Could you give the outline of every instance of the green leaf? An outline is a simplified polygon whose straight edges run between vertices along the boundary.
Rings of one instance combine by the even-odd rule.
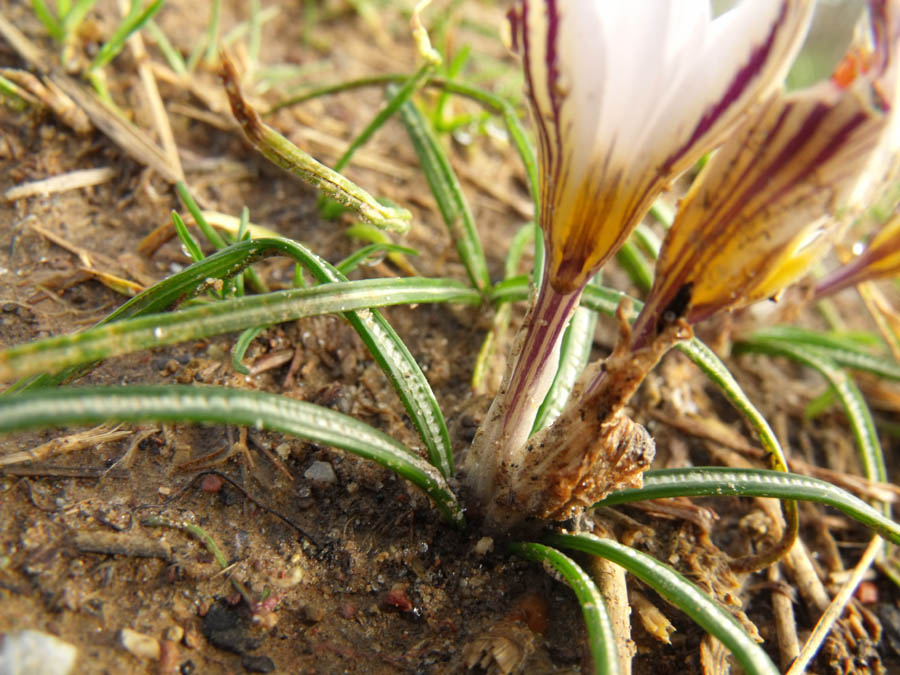
[[[232,356],[232,367],[235,372],[246,375],[251,375],[250,369],[243,365],[242,361],[247,350],[253,341],[267,326],[255,326],[244,330],[235,342],[231,350]]]
[[[643,487],[612,493],[595,506],[613,506],[636,501],[670,497],[713,496],[769,497],[787,500],[811,501],[834,507],[895,543],[900,544],[900,525],[852,494],[826,481],[791,473],[762,469],[748,469],[705,467],[645,471]]]
[[[624,269],[632,283],[639,289],[645,293],[649,292],[653,284],[653,272],[642,253],[632,239],[628,239],[620,248],[616,254],[616,260]]]
[[[476,302],[481,299],[474,291],[453,280],[415,279],[376,279],[372,280],[333,283],[310,288],[294,289],[256,296],[228,299],[214,304],[120,321],[89,329],[77,334],[48,338],[0,351],[0,380],[40,373],[91,362],[152,347],[217,335],[261,325],[280,323],[307,316],[329,313],[338,313],[381,306],[430,302]]]
[[[66,35],[63,27],[43,0],[32,0],[32,8],[35,14],[44,26],[50,36],[57,42],[64,42]]]
[[[871,373],[881,378],[900,381],[900,365],[888,357],[875,356],[864,349],[865,345],[872,344],[870,335],[838,335],[814,331],[792,326],[774,326],[754,333],[748,340],[752,342],[762,341],[795,344],[822,358],[829,360],[842,367]]]
[[[463,523],[462,510],[440,473],[427,462],[387,435],[353,418],[323,407],[268,393],[196,385],[52,389],[0,398],[0,433],[32,428],[97,423],[108,421],[137,422],[147,421],[233,424],[278,431],[321,444],[336,447],[381,464],[422,489],[434,502],[447,519],[460,527]]]
[[[226,89],[233,112],[249,141],[270,161],[320,190],[331,199],[352,210],[363,219],[379,227],[401,233],[408,232],[411,218],[410,212],[405,209],[385,206],[377,201],[373,196],[337,172],[322,164],[275,130],[262,122],[258,114],[242,96],[239,89],[237,72],[227,58],[223,64],[223,76],[226,82]]]
[[[393,385],[423,439],[432,461],[448,476],[452,474],[453,460],[448,431],[441,410],[421,369],[380,312],[363,310],[356,312],[346,312],[344,316],[357,332]],[[344,277],[332,266],[298,243],[285,239],[262,238],[237,243],[210,256],[138,295],[98,324],[102,326],[131,317],[143,316],[164,310],[176,302],[189,297],[205,288],[210,279],[224,279],[242,271],[246,266],[264,256],[279,254],[290,256],[307,268],[320,283],[343,281]],[[54,385],[76,376],[90,367],[80,366],[67,369],[55,375],[46,374],[16,383],[4,395],[29,388]],[[481,299],[476,292],[452,280],[449,284],[462,294],[454,301],[477,302]],[[266,315],[252,326],[272,323]]]
[[[566,329],[560,346],[559,363],[556,374],[543,402],[538,410],[532,430],[533,433],[551,424],[562,411],[568,399],[576,380],[589,361],[597,319],[597,312],[580,306],[573,315]]]
[[[603,597],[592,578],[571,559],[556,549],[541,544],[528,542],[516,542],[509,544],[509,549],[516,554],[542,564],[551,566],[562,576],[575,593],[582,610],[588,634],[589,644],[596,674],[615,675],[620,672],[619,663],[616,651],[616,639]]]
[[[735,344],[735,353],[752,352],[784,356],[816,369],[836,391],[846,414],[859,449],[865,475],[871,480],[888,482],[882,449],[871,413],[862,394],[854,382],[845,371],[838,367],[822,350],[774,340],[751,339]]]
[[[88,71],[95,71],[104,67],[120,52],[128,38],[145,24],[162,6],[165,0],[156,0],[148,5],[143,11],[139,10],[141,0],[131,0],[131,9],[128,14],[119,25],[110,38],[98,51],[90,66]]]
[[[434,70],[434,65],[430,63],[424,63],[417,72],[407,79],[399,88],[395,87],[389,93],[389,99],[386,105],[377,113],[375,117],[351,143],[348,148],[335,164],[334,170],[340,172],[347,166],[356,150],[366,143],[377,130],[405,104],[409,101],[413,94],[418,91]]]
[[[673,569],[646,554],[608,539],[602,539],[590,534],[567,535],[560,534],[547,537],[545,541],[550,545],[578,550],[607,559],[621,566],[643,582],[650,586],[663,598],[680,609],[699,625],[729,648],[746,672],[752,675],[778,675],[779,671],[765,652],[747,633],[735,617],[695,585]]]
[[[478,290],[483,291],[490,286],[490,277],[481,243],[470,208],[448,158],[425,118],[413,102],[407,102],[401,108],[401,117],[417,154],[448,231],[472,283]]]
[[[187,229],[183,221],[176,211],[172,211],[171,215],[176,232],[183,245],[194,262],[202,261],[204,257],[199,245]]]

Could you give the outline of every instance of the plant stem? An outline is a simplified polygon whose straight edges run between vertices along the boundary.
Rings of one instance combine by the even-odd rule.
[[[497,474],[500,467],[510,462],[524,447],[538,411],[552,383],[558,360],[559,349],[566,325],[578,305],[583,288],[567,294],[558,292],[549,284],[544,284],[516,339],[501,387],[467,455],[463,469],[479,503],[487,504],[502,486],[496,482],[503,481],[503,476]]]

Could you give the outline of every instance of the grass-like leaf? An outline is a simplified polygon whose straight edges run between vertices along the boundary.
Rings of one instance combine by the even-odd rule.
[[[754,332],[749,341],[764,340],[798,345],[845,368],[872,373],[881,378],[900,381],[900,366],[890,358],[876,356],[865,350],[863,345],[872,343],[867,336],[845,336],[829,334],[793,326],[775,326]]]
[[[836,391],[846,414],[859,450],[864,472],[869,479],[887,483],[887,476],[882,449],[871,413],[862,394],[850,376],[820,350],[786,342],[771,340],[751,339],[735,344],[735,353],[752,352],[784,356],[804,364],[818,371]]]
[[[638,501],[668,497],[715,496],[761,497],[817,502],[834,507],[895,543],[900,544],[900,525],[852,494],[826,481],[796,474],[762,469],[696,467],[647,471],[644,475],[644,487],[612,493],[596,506],[613,506]]]
[[[204,257],[200,246],[190,233],[185,224],[177,212],[172,211],[171,216],[177,235],[191,258],[195,262],[201,261]]]
[[[63,26],[43,0],[32,0],[32,8],[36,16],[44,26],[48,33],[55,41],[60,42],[64,41],[66,34]]]
[[[735,617],[691,582],[674,570],[646,554],[608,539],[602,539],[590,534],[566,535],[568,534],[549,535],[545,541],[552,546],[573,549],[605,558],[621,566],[652,588],[663,598],[680,609],[699,625],[729,648],[746,672],[755,675],[777,675],[779,671],[765,652],[747,633]]]
[[[142,28],[162,6],[165,0],[156,0],[152,2],[141,12],[139,0],[132,0],[130,11],[116,29],[108,41],[100,47],[88,70],[97,70],[106,66],[122,49],[129,36]]]
[[[645,293],[648,293],[653,283],[653,271],[643,254],[635,243],[633,239],[629,238],[620,248],[616,255],[617,262],[623,267],[632,283]]]
[[[223,58],[223,77],[233,113],[251,143],[272,162],[320,190],[327,196],[374,225],[402,233],[408,232],[411,215],[406,209],[384,206],[368,193],[335,171],[320,163],[272,128],[262,122],[258,114],[242,96],[238,85],[239,79],[233,65],[227,58]]]
[[[350,282],[339,282],[306,289],[295,289],[256,296],[235,298],[209,305],[190,308],[171,313],[141,317],[95,327],[78,334],[55,337],[13,347],[0,352],[0,380],[64,368],[152,347],[212,336],[260,325],[279,323],[317,314],[338,313],[388,305],[433,302],[480,302],[480,295],[454,280],[416,279],[376,279]]]
[[[513,106],[509,101],[486,90],[458,81],[435,77],[428,80],[423,85],[427,87],[439,88],[444,91],[470,99],[502,117],[511,141],[522,161],[532,196],[537,201],[538,189],[538,173],[536,157],[528,136]],[[398,74],[377,75],[318,88],[300,95],[290,97],[273,106],[264,114],[269,115],[281,109],[320,97],[372,86],[382,86],[390,84],[402,84],[410,79],[408,74]]]
[[[551,386],[538,410],[532,430],[533,433],[547,426],[559,416],[567,401],[577,378],[588,363],[597,321],[597,313],[585,307],[579,307],[573,315],[566,330],[560,347],[559,364]]]
[[[544,565],[549,565],[562,576],[575,593],[584,615],[595,674],[615,675],[620,672],[619,663],[616,651],[616,640],[603,597],[592,578],[567,556],[554,548],[541,544],[529,542],[514,542],[509,545],[509,549],[516,554]]]
[[[329,409],[274,394],[220,387],[171,385],[159,386],[52,389],[0,398],[0,433],[32,428],[117,421],[140,422],[147,421],[233,424],[278,431],[321,444],[336,447],[381,464],[414,484],[430,496],[447,519],[459,526],[463,523],[462,511],[453,494],[436,468],[387,435],[353,418]]]
[[[357,332],[393,385],[418,431],[434,464],[448,477],[453,472],[452,450],[444,418],[428,382],[414,358],[380,312],[363,308],[356,311],[344,311],[344,316]],[[292,257],[308,269],[319,283],[345,282],[345,277],[335,268],[298,243],[285,239],[268,238],[240,242],[210,256],[140,294],[107,317],[94,330],[128,318],[157,313],[205,288],[211,279],[224,279],[239,273],[249,264],[266,255],[282,254]],[[46,374],[16,384],[10,389],[14,391],[41,386],[52,386],[82,373],[87,368],[73,366],[55,375]],[[481,299],[476,292],[457,282],[449,282],[461,295],[454,301],[477,302]],[[262,311],[259,320],[243,329],[279,322],[277,318]],[[267,296],[257,296],[255,301],[251,298],[242,298],[236,302],[254,303]],[[238,361],[246,346],[235,351]]]
[[[439,141],[431,129],[428,121],[413,102],[406,102],[401,108],[401,117],[411,140],[442,216],[472,284],[482,292],[490,286],[490,278],[484,253],[471,210],[450,162]]]
[[[244,330],[235,342],[231,350],[232,358],[232,368],[237,372],[246,375],[252,374],[250,369],[245,366],[242,361],[247,350],[252,342],[267,326],[256,326]]]
[[[63,31],[66,36],[70,35],[78,28],[94,5],[97,0],[76,0],[65,13],[60,12],[60,19],[63,27]]]
[[[405,104],[409,101],[412,96],[424,83],[434,71],[434,64],[425,62],[416,73],[406,79],[401,86],[392,88],[389,94],[389,99],[383,108],[377,113],[375,117],[351,143],[347,149],[335,164],[334,170],[339,172],[346,168],[355,152],[370,139],[373,134]]]

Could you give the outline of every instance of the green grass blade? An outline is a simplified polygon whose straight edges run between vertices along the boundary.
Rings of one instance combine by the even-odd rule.
[[[749,469],[706,467],[672,469],[645,471],[643,487],[612,493],[596,506],[611,506],[658,498],[704,496],[770,497],[785,500],[813,501],[836,508],[894,543],[900,544],[900,525],[854,495],[826,481],[796,474],[763,469]]]
[[[146,26],[147,31],[166,60],[170,68],[178,75],[183,76],[188,74],[188,70],[185,62],[179,51],[173,46],[168,38],[159,26],[153,20],[149,20]]]
[[[478,302],[480,297],[464,285],[452,280],[410,279],[378,279],[328,284],[306,289],[295,289],[262,295],[230,299],[204,306],[193,307],[166,314],[157,314],[120,321],[89,329],[78,334],[54,337],[10,348],[0,352],[0,380],[57,370],[143,349],[241,330],[258,325],[280,323],[318,314],[346,312],[380,306],[429,302]]]
[[[343,274],[348,274],[362,264],[366,264],[366,261],[370,259],[380,260],[385,255],[395,254],[415,256],[420,255],[417,250],[399,245],[385,242],[387,243],[376,243],[370,244],[356,251],[335,265],[336,269]]]
[[[219,37],[220,28],[221,0],[213,0],[211,9],[211,13],[206,40],[206,50],[204,58],[207,65],[211,66],[215,63]]]
[[[176,190],[182,202],[191,214],[194,219],[197,226],[210,243],[218,249],[222,249],[228,245],[222,236],[208,222],[187,187],[183,181],[176,182]]]
[[[279,245],[288,244],[288,240],[274,240],[260,239],[220,251],[156,284],[128,301],[95,325],[100,326],[130,318],[161,312],[176,304],[204,291],[210,284],[209,279],[225,279],[241,271],[248,265],[262,257],[279,253]],[[55,373],[46,372],[36,377],[20,380],[5,391],[2,395],[43,387],[55,386],[76,377],[90,369],[92,364],[69,367]]]
[[[632,239],[627,239],[616,254],[616,260],[624,269],[632,283],[645,293],[649,292],[653,282],[653,272],[642,253]]]
[[[27,109],[31,105],[37,103],[31,95],[27,93],[17,84],[0,75],[0,102],[4,103],[17,111],[21,112]]]
[[[358,334],[393,386],[424,443],[431,462],[446,478],[454,474],[453,452],[445,419],[428,381],[417,362],[385,317],[378,310],[362,310],[354,312],[345,312],[344,316]],[[321,284],[346,280],[341,272],[317,256],[311,253],[304,258],[296,256]],[[475,291],[468,290],[472,298],[476,297]]]
[[[550,545],[577,550],[602,557],[621,566],[652,588],[663,598],[680,609],[705,630],[722,642],[732,653],[747,673],[754,675],[778,675],[779,671],[765,652],[747,633],[735,617],[690,581],[671,568],[646,554],[608,539],[602,539],[590,534],[568,535],[550,535],[545,541]]]
[[[148,5],[143,11],[137,11],[139,6],[139,0],[132,0],[131,10],[106,43],[102,45],[89,67],[89,71],[95,71],[106,66],[122,49],[126,41],[132,34],[140,29],[164,4],[165,0],[156,0]]]
[[[171,215],[176,232],[183,245],[194,262],[198,262],[203,260],[204,256],[199,245],[190,233],[183,221],[176,211],[172,211]]]
[[[182,202],[191,214],[197,226],[210,243],[218,250],[226,248],[229,244],[216,229],[210,225],[183,181],[177,181],[176,190]],[[249,283],[257,292],[264,293],[269,290],[253,269],[247,269],[245,275]]]
[[[78,28],[94,5],[97,0],[76,0],[67,13],[60,18],[64,35],[69,36]]]
[[[491,285],[486,260],[472,214],[459,182],[447,156],[425,118],[413,102],[407,102],[401,108],[401,117],[417,154],[442,216],[472,284],[482,292]]]
[[[516,554],[545,566],[550,565],[560,574],[575,593],[584,616],[595,673],[599,675],[617,675],[620,671],[616,650],[616,639],[603,597],[592,578],[567,556],[555,549],[541,544],[528,542],[515,542],[508,545],[509,549]]]
[[[399,88],[393,87],[388,89],[389,100],[383,108],[377,113],[375,117],[351,143],[347,149],[335,164],[334,170],[340,172],[347,166],[357,150],[368,141],[375,132],[408,102],[414,93],[418,91],[434,70],[434,64],[426,63],[421,66],[419,70],[405,81]]]
[[[635,228],[632,234],[632,238],[644,253],[654,260],[658,259],[662,244],[660,239],[653,230],[643,223],[639,223]]]
[[[256,326],[244,330],[235,342],[231,350],[232,356],[232,367],[235,372],[246,375],[251,375],[250,369],[245,366],[242,361],[247,350],[252,342],[267,326]]]
[[[660,198],[656,200],[649,210],[650,215],[660,223],[667,229],[672,225],[675,215],[675,209],[669,205]]]
[[[813,353],[842,367],[871,373],[881,378],[900,381],[900,364],[888,357],[879,357],[865,350],[864,345],[873,343],[869,334],[859,335],[852,334],[846,336],[823,333],[791,326],[775,326],[755,332],[748,340],[752,342],[761,341],[795,344]],[[879,342],[876,337],[875,345]]]
[[[559,365],[550,388],[538,411],[532,431],[533,433],[547,426],[558,417],[566,403],[577,378],[589,361],[597,319],[597,312],[580,306],[574,313],[564,334],[560,348]]]
[[[353,418],[326,408],[268,393],[219,387],[170,385],[164,386],[55,389],[0,398],[0,433],[30,428],[119,421],[138,422],[148,421],[234,424],[282,432],[321,444],[336,447],[381,464],[414,484],[431,497],[444,516],[456,525],[463,525],[462,511],[449,487],[436,469],[389,436]]]
[[[804,364],[818,371],[836,391],[846,414],[859,450],[864,472],[869,479],[881,482],[888,482],[882,449],[870,410],[862,394],[850,376],[819,350],[785,342],[752,339],[735,344],[735,353],[752,352],[783,356]]]
[[[346,312],[344,316],[357,332],[393,385],[424,442],[432,461],[450,476],[453,465],[452,450],[445,420],[428,382],[417,363],[381,313],[376,310],[354,312]],[[292,257],[309,270],[320,284],[345,280],[337,270],[300,244],[286,239],[263,238],[237,243],[210,256],[138,295],[98,324],[103,326],[132,317],[138,317],[163,311],[175,303],[191,296],[207,287],[210,279],[224,279],[239,273],[254,261],[267,255],[281,254]],[[90,366],[71,367],[55,375],[45,374],[33,379],[20,381],[3,395],[41,386],[53,386],[85,372]],[[475,303],[481,299],[476,292],[457,282],[450,282],[461,294],[455,301]],[[271,324],[267,317],[251,325]]]
[[[676,347],[685,354],[718,386],[735,408],[739,410],[756,430],[764,449],[767,453],[772,467],[780,471],[788,471],[788,463],[776,435],[767,421],[746,395],[728,369],[710,348],[696,338],[680,344]]]
[[[37,17],[44,26],[50,36],[57,42],[64,42],[66,35],[63,26],[43,0],[32,0],[32,9]]]

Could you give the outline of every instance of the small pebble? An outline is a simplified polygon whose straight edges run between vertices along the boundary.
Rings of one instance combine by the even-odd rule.
[[[224,483],[224,479],[217,475],[213,474],[204,475],[200,485],[202,491],[208,493],[217,493],[222,487]]]
[[[173,673],[178,665],[180,656],[178,647],[176,643],[169,640],[163,640],[160,644],[160,657],[157,671],[160,673]]]
[[[338,480],[331,464],[323,461],[314,461],[306,471],[304,477],[313,482],[325,485],[333,484]]]
[[[43,675],[67,675],[72,671],[79,652],[76,647],[49,634],[33,630],[24,630],[0,635],[0,674],[39,673]]]
[[[160,658],[160,643],[156,638],[125,628],[119,630],[118,638],[120,645],[133,655],[142,658],[157,660]]]
[[[195,649],[199,647],[201,643],[201,637],[199,632],[194,627],[189,627],[185,632],[183,639],[183,644],[190,649]]]
[[[479,539],[477,543],[475,544],[474,551],[478,556],[482,556],[493,550],[494,540],[490,537],[486,536]]]
[[[183,628],[176,624],[167,628],[164,633],[164,639],[174,642],[179,642],[184,638],[185,632]]]
[[[381,599],[381,605],[382,609],[404,612],[408,612],[413,610],[414,606],[405,589],[401,586],[396,586],[384,594]]]
[[[274,449],[275,452],[281,460],[285,461],[291,456],[292,447],[290,443],[284,442],[277,445]]]
[[[263,655],[254,655],[244,654],[241,660],[242,667],[248,672],[259,673],[269,673],[275,670],[274,662],[268,657]]]

